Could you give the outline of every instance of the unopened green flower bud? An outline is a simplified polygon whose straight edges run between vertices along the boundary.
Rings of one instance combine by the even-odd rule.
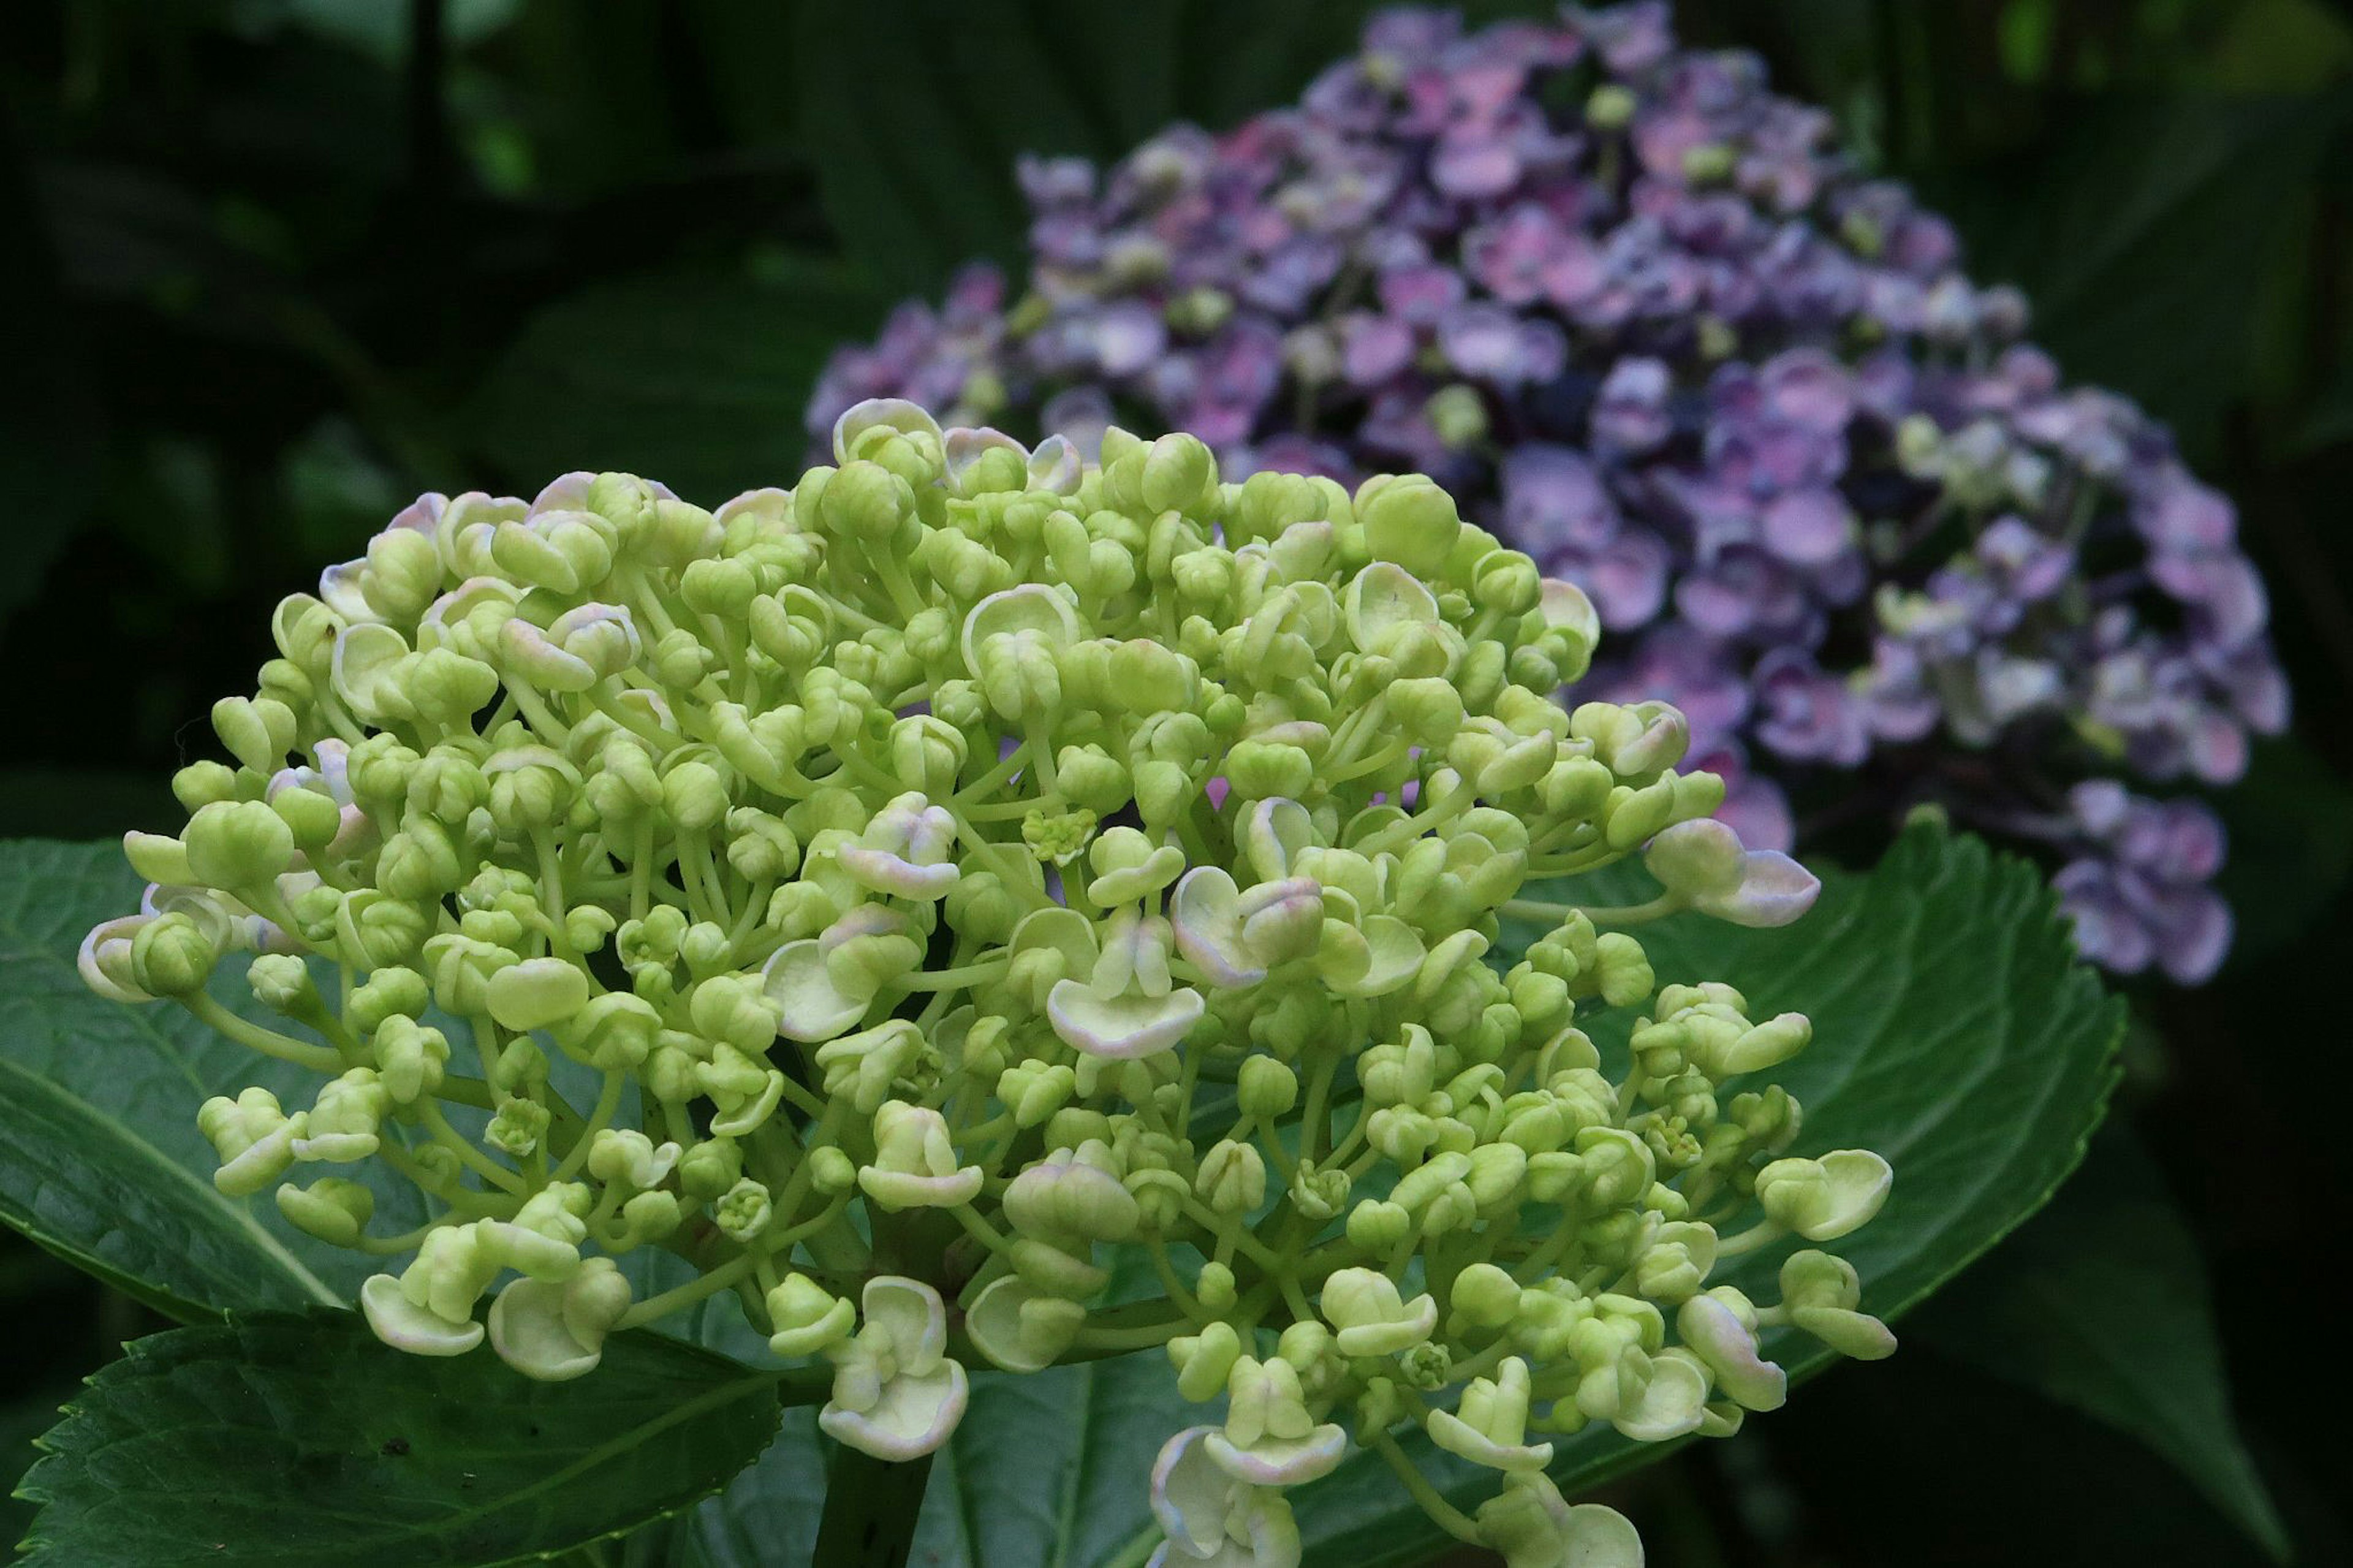
[[[569,961],[551,957],[527,960],[501,969],[489,978],[487,1004],[491,1016],[504,1027],[521,1032],[549,1027],[578,1014],[591,999],[588,975]]]
[[[131,972],[134,984],[153,996],[190,996],[203,988],[217,959],[217,949],[195,920],[183,912],[162,914],[141,928],[131,943]]]
[[[1783,1265],[1779,1278],[1784,1307],[1795,1325],[1842,1353],[1862,1360],[1879,1360],[1894,1352],[1895,1339],[1883,1322],[1856,1310],[1862,1294],[1855,1269],[1844,1260],[1814,1249],[1796,1251]]]
[[[332,1245],[349,1247],[356,1246],[374,1212],[374,1193],[363,1184],[344,1178],[322,1177],[306,1188],[289,1184],[277,1187],[276,1205],[286,1219],[301,1230]]]
[[[1377,1271],[1359,1267],[1338,1270],[1325,1279],[1318,1308],[1335,1330],[1335,1347],[1345,1356],[1374,1356],[1397,1354],[1426,1342],[1437,1325],[1437,1309],[1433,1299],[1424,1293],[1406,1301],[1393,1280]]]
[[[1787,1159],[1774,1162],[1757,1173],[1756,1194],[1768,1217],[1810,1240],[1831,1240],[1858,1229],[1879,1212],[1892,1184],[1892,1171],[1883,1159],[1872,1152],[1848,1150],[1826,1154],[1818,1160]]]
[[[1254,1144],[1226,1139],[1217,1143],[1203,1156],[1195,1186],[1204,1204],[1219,1214],[1231,1215],[1247,1214],[1263,1203],[1266,1187],[1265,1161]]]
[[[396,1015],[387,1018],[376,1029],[371,1044],[383,1086],[394,1104],[406,1106],[438,1089],[450,1052],[449,1043],[440,1030],[418,1025],[407,1016]]]
[[[1451,555],[1461,536],[1461,521],[1453,499],[1426,477],[1409,475],[1368,480],[1356,493],[1356,508],[1368,553],[1375,560],[1395,562],[1418,577],[1428,579],[1437,574]]]
[[[1181,1395],[1193,1402],[1205,1402],[1223,1393],[1243,1346],[1232,1324],[1215,1320],[1204,1325],[1197,1334],[1171,1340],[1167,1352],[1177,1372],[1177,1387]]]
[[[713,1205],[713,1218],[721,1232],[735,1242],[748,1244],[767,1227],[773,1210],[770,1192],[765,1184],[746,1177],[734,1184]]]
[[[293,1141],[304,1132],[305,1116],[286,1117],[275,1095],[257,1086],[244,1090],[236,1100],[217,1096],[205,1102],[197,1116],[198,1130],[211,1142],[222,1163],[214,1178],[216,1188],[229,1197],[248,1197],[278,1180],[294,1163]]]
[[[216,762],[203,761],[182,767],[173,777],[173,789],[175,799],[192,814],[208,805],[239,798],[239,784],[235,772]]]
[[[200,807],[183,834],[191,871],[204,886],[229,889],[258,887],[270,882],[291,864],[295,847],[290,829],[267,805],[258,801],[218,802]]]
[[[256,999],[277,1012],[289,1015],[306,1014],[323,1005],[307,964],[299,955],[289,953],[265,953],[255,956],[247,971],[247,984]]]
[[[243,764],[259,773],[272,773],[281,765],[294,741],[297,729],[295,714],[282,703],[269,699],[253,700],[232,696],[215,703],[212,712],[213,723],[224,744]]]
[[[813,1151],[809,1157],[812,1185],[820,1194],[832,1195],[849,1191],[858,1184],[858,1172],[855,1163],[847,1153],[837,1147],[827,1145]]]
[[[1290,1111],[1298,1100],[1299,1087],[1297,1075],[1289,1066],[1271,1057],[1253,1056],[1243,1060],[1238,1081],[1238,1105],[1243,1113],[1270,1122]]]
[[[783,1357],[819,1355],[847,1342],[855,1327],[856,1314],[852,1302],[832,1295],[804,1275],[793,1272],[767,1294],[765,1304],[773,1331],[769,1342],[771,1352]]]
[[[484,1133],[485,1141],[516,1159],[524,1159],[538,1149],[551,1118],[547,1108],[535,1100],[510,1100],[493,1115]]]
[[[1613,1007],[1633,1006],[1648,997],[1655,986],[1655,974],[1639,941],[1623,932],[1607,932],[1599,937],[1595,943],[1593,970],[1602,999]]]

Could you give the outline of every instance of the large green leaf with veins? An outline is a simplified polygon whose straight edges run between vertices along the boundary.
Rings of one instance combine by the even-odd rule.
[[[234,1562],[245,1568],[407,1568],[419,1563],[480,1565],[534,1560],[632,1529],[709,1494],[761,1452],[776,1428],[776,1377],[658,1334],[617,1335],[593,1375],[560,1384],[527,1380],[486,1352],[448,1359],[413,1355],[382,1345],[355,1313],[273,1314],[150,1336],[94,1376],[51,1433],[21,1490],[41,1507],[26,1545],[28,1568],[185,1568]]]
[[[195,1128],[196,1110],[206,1098],[261,1084],[290,1105],[308,1104],[322,1079],[233,1044],[174,1004],[121,1005],[90,994],[75,970],[75,952],[84,933],[99,921],[137,910],[142,886],[112,843],[0,842],[0,1221],[170,1315],[195,1320],[231,1310],[296,1306],[347,1299],[375,1261],[324,1245],[284,1225],[270,1202],[228,1200],[211,1185],[217,1157]],[[225,964],[212,989],[223,1005],[259,1016],[237,963]],[[378,1188],[379,1210],[396,1227],[417,1210],[417,1195],[386,1183]]]

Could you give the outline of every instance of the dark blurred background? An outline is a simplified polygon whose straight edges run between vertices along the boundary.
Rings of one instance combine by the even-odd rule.
[[[1172,117],[1222,126],[1285,100],[1351,42],[1367,5],[1313,0],[1048,0],[876,5],[678,0],[14,0],[0,7],[0,668],[19,695],[0,755],[0,833],[84,837],[177,820],[164,784],[216,695],[248,689],[276,599],[306,586],[422,489],[521,491],[570,467],[636,468],[707,503],[797,471],[807,386],[828,348],[974,253],[1018,263],[1024,221],[1010,168],[1021,150],[1114,156]],[[2129,393],[2175,426],[2193,463],[2238,499],[2297,693],[2298,725],[2224,801],[2242,935],[2230,968],[2204,991],[2138,991],[2124,1128],[2096,1149],[2074,1212],[2031,1226],[2002,1252],[2040,1253],[2040,1273],[1977,1271],[1915,1320],[1895,1362],[1833,1373],[1736,1442],[1687,1450],[1626,1490],[1662,1566],[2263,1563],[2260,1550],[2147,1447],[2069,1406],[2067,1366],[2138,1353],[2114,1299],[2071,1342],[2050,1326],[2103,1291],[2208,1291],[2245,1443],[2306,1563],[2345,1561],[2344,1286],[2353,1158],[2341,1109],[2348,1028],[2336,996],[2353,943],[2346,887],[2353,849],[2353,5],[2288,0],[1683,0],[1685,38],[1760,50],[1779,86],[1831,108],[1866,162],[1913,181],[1959,224],[1979,278],[2021,283],[2068,374]],[[71,1384],[150,1321],[11,1238],[0,1249],[0,1480],[11,1479]],[[2072,1240],[2124,1225],[2147,1233],[2156,1272],[2069,1279]],[[2143,1423],[2194,1447],[2200,1416],[2187,1405]],[[2004,1341],[2023,1313],[2044,1331]]]

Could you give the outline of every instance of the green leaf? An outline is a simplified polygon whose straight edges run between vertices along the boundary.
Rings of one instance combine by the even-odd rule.
[[[586,467],[627,469],[666,483],[690,499],[711,507],[754,485],[787,483],[803,467],[805,406],[814,378],[836,342],[870,330],[887,302],[866,278],[847,269],[776,255],[762,279],[683,268],[586,288],[538,311],[491,367],[471,401],[466,421],[477,446],[496,462],[504,481],[527,493],[563,472]]]
[[[232,1303],[293,1306],[333,1297],[241,1208],[220,1196],[202,1176],[162,1156],[153,1144],[58,1086],[0,1058],[0,1219],[38,1244],[168,1316],[189,1320],[209,1316]]]
[[[37,1457],[35,1441],[55,1423],[72,1391],[68,1387],[19,1396],[0,1405],[0,1545],[13,1548],[31,1525],[35,1510],[28,1502],[13,1495],[22,1476]]]
[[[778,1418],[773,1377],[659,1335],[617,1336],[594,1375],[564,1384],[529,1381],[485,1353],[446,1359],[414,1356],[381,1345],[355,1314],[262,1315],[225,1325],[178,1330],[132,1342],[123,1359],[102,1369],[41,1445],[46,1455],[24,1479],[22,1492],[40,1505],[26,1562],[45,1568],[177,1568],[235,1563],[242,1568],[410,1568],[418,1563],[476,1565],[533,1560],[631,1529],[711,1493],[767,1445]]]
[[[2234,1425],[2208,1285],[2197,1247],[2147,1152],[2125,1129],[2111,1124],[2081,1173],[2049,1206],[1915,1318],[1914,1334],[1931,1346],[2109,1423],[2173,1463],[2221,1510],[2279,1561],[2289,1555],[2285,1530]]]
[[[210,1182],[217,1159],[194,1124],[203,1100],[259,1083],[290,1103],[308,1103],[320,1077],[259,1056],[218,1036],[175,1005],[119,1005],[89,993],[74,968],[81,935],[100,921],[136,910],[142,886],[112,844],[0,841],[0,1221],[170,1315],[195,1320],[226,1311],[345,1300],[376,1263],[365,1256],[328,1246],[286,1226],[270,1203],[226,1199]],[[378,1196],[387,1224],[403,1224],[418,1209],[416,1193],[386,1180]],[[259,1013],[235,964],[212,987],[225,1006]]]

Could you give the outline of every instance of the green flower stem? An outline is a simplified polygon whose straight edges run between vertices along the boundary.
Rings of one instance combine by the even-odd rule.
[[[1751,1228],[1720,1239],[1716,1247],[1716,1256],[1720,1258],[1742,1255],[1771,1244],[1788,1234],[1788,1226],[1767,1219],[1760,1221]]]
[[[596,1132],[609,1125],[619,1109],[628,1080],[627,1075],[617,1070],[605,1073],[598,1098],[586,1122],[550,1176],[552,1181],[565,1181],[585,1165]]]
[[[508,689],[518,707],[533,727],[553,743],[560,744],[569,734],[571,727],[557,717],[537,692],[519,680],[511,684]]]
[[[744,906],[729,934],[730,948],[738,963],[752,963],[765,958],[765,952],[754,953],[747,946],[758,933],[776,885],[774,879],[761,878],[752,882],[746,895]]]
[[[381,1141],[378,1151],[392,1167],[428,1194],[448,1205],[453,1211],[476,1216],[509,1217],[521,1206],[520,1197],[476,1191],[434,1182],[397,1142],[388,1139]]]
[[[714,1295],[750,1276],[766,1253],[764,1248],[747,1249],[727,1263],[707,1271],[693,1280],[651,1297],[630,1307],[615,1324],[616,1331],[641,1326]]]
[[[1402,1486],[1440,1527],[1458,1539],[1475,1544],[1482,1543],[1476,1522],[1451,1505],[1421,1473],[1389,1434],[1385,1432],[1376,1437],[1371,1446],[1398,1476]]]
[[[341,1073],[345,1064],[340,1052],[299,1041],[234,1014],[201,989],[177,999],[198,1019],[227,1037],[266,1056],[330,1076]]]
[[[969,1235],[993,1255],[1004,1256],[1009,1255],[1012,1240],[992,1226],[967,1203],[955,1205],[948,1211]]]
[[[1080,1328],[1074,1343],[1082,1352],[1095,1352],[1094,1359],[1159,1346],[1196,1327],[1191,1321],[1181,1317],[1153,1324],[1120,1329],[1098,1329],[1091,1326]],[[1065,1361],[1082,1358],[1066,1356]]]
[[[1018,744],[991,768],[955,794],[947,804],[960,808],[971,802],[984,801],[1028,764],[1029,748],[1026,742]]]
[[[1542,1278],[1575,1242],[1579,1227],[1564,1216],[1563,1221],[1532,1251],[1510,1267],[1514,1279],[1526,1282],[1533,1282]]]
[[[1198,1199],[1188,1196],[1183,1202],[1183,1212],[1197,1224],[1219,1238],[1220,1248],[1239,1250],[1257,1263],[1271,1276],[1281,1273],[1285,1266],[1281,1257],[1251,1236],[1238,1224],[1218,1214]]]
[[[1145,1237],[1149,1258],[1168,1299],[1187,1317],[1198,1321],[1203,1315],[1198,1301],[1176,1273],[1164,1240],[1157,1237]]]
[[[1356,847],[1360,854],[1372,858],[1385,851],[1394,851],[1415,839],[1425,836],[1468,811],[1477,801],[1476,792],[1466,784],[1459,786],[1442,802],[1378,831]]]
[[[520,1196],[530,1190],[522,1177],[490,1160],[475,1144],[458,1132],[448,1121],[437,1101],[426,1100],[419,1107],[421,1121],[436,1142],[451,1150],[463,1164],[502,1191]]]
[[[436,1220],[400,1235],[387,1237],[361,1237],[356,1244],[360,1250],[373,1256],[388,1256],[406,1252],[419,1246],[427,1236],[447,1222]]]
[[[1685,907],[1683,897],[1671,891],[1641,904],[1610,907],[1562,904],[1535,900],[1513,900],[1503,904],[1501,912],[1506,916],[1534,919],[1556,923],[1580,912],[1596,927],[1636,925],[1645,923],[1677,912]]]
[[[300,1000],[289,1016],[322,1036],[338,1050],[346,1065],[363,1064],[368,1060],[368,1048],[344,1024],[338,1013],[314,994]]]
[[[905,992],[941,991],[978,987],[992,984],[1010,969],[1010,959],[998,959],[965,965],[958,968],[909,974],[896,984]]]
[[[907,1564],[931,1466],[930,1455],[904,1464],[881,1460],[846,1445],[838,1447],[828,1466],[826,1500],[810,1568],[903,1568]]]

